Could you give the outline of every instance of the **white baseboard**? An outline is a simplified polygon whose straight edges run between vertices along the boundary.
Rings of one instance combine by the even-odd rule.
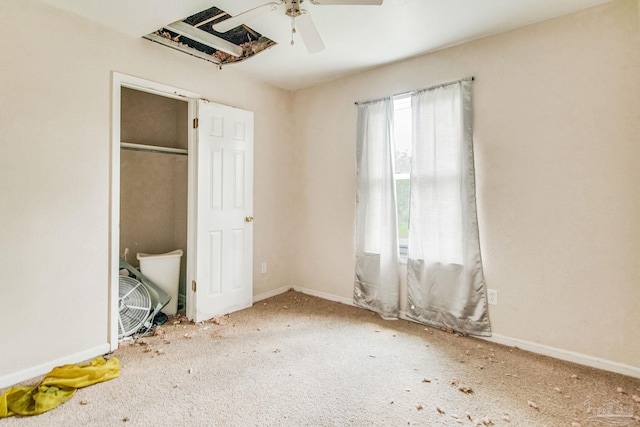
[[[517,347],[521,349],[546,356],[587,366],[633,377],[640,378],[640,367],[636,367],[571,351],[553,347],[542,344],[509,337],[493,333],[491,337],[477,337],[484,340],[512,347]]]
[[[5,375],[0,377],[0,389],[5,388],[47,373],[55,367],[67,364],[79,363],[93,358],[110,352],[110,345],[107,343],[102,345],[55,360],[54,360],[16,372]]]
[[[288,291],[292,287],[282,287],[277,289],[258,294],[253,296],[253,301],[254,303],[279,295]]]
[[[354,305],[352,300],[342,297],[335,296],[335,295],[317,291],[303,287],[297,286],[290,286],[278,288],[274,290],[265,292],[260,294],[254,295],[253,300],[254,303],[269,298],[285,293],[292,289],[296,291],[307,295],[314,296],[324,299],[349,305]]]
[[[306,288],[297,286],[294,286],[293,289],[297,291],[307,295],[314,296],[327,300],[341,303],[354,306],[352,298],[346,298],[337,296],[332,294],[321,292]]]
[[[640,367],[636,367],[567,350],[515,338],[504,336],[493,332],[491,337],[475,337],[487,341],[511,347],[515,347],[538,354],[599,369],[638,378],[640,378]],[[405,312],[401,312],[400,318],[408,321],[415,322],[415,320],[409,318]]]

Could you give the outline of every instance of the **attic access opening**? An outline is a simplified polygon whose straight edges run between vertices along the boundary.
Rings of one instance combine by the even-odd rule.
[[[245,25],[240,26],[224,33],[215,32],[212,25],[229,17],[227,13],[215,7],[211,8],[192,15],[181,21],[177,21],[143,37],[147,39],[214,63],[220,65],[243,61],[273,46],[276,42],[264,36]]]

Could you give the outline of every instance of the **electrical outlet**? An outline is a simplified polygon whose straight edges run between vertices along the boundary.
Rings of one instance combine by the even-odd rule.
[[[498,305],[498,291],[493,289],[487,289],[488,304],[493,305]]]
[[[267,263],[263,262],[261,265],[261,273],[263,274],[267,272]]]

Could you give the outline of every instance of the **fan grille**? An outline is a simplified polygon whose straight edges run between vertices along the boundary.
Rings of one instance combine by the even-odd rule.
[[[125,276],[119,276],[119,338],[127,337],[135,333],[144,323],[148,318],[151,308],[151,297],[146,287],[139,281],[133,278]]]

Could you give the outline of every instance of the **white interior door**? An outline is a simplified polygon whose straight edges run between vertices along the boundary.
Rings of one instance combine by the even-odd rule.
[[[197,322],[252,306],[253,294],[253,217],[253,113],[201,100],[198,104],[197,177],[197,214],[195,283],[191,290],[194,294],[197,308],[194,317]]]

